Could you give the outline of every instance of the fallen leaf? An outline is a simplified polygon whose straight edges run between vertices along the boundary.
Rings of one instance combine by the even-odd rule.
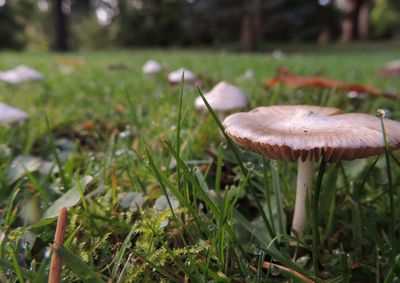
[[[94,127],[94,122],[92,121],[87,121],[82,124],[82,129],[88,131],[92,130]]]
[[[76,66],[81,66],[85,64],[85,60],[82,58],[69,56],[57,55],[55,56],[54,57],[55,61],[59,64],[71,66],[78,67]]]
[[[7,172],[7,179],[12,183],[24,176],[28,172],[34,172],[38,170],[42,164],[42,160],[39,158],[33,156],[27,155],[18,155],[12,162]]]
[[[74,186],[59,198],[45,211],[43,216],[42,219],[52,218],[58,216],[59,212],[62,207],[69,208],[74,206],[80,202],[81,196],[78,188],[76,184]],[[89,183],[93,180],[93,176],[87,175],[80,179],[80,185],[84,192]]]
[[[277,84],[283,84],[291,88],[311,88],[330,89],[334,89],[344,91],[354,91],[360,93],[365,93],[371,96],[383,96],[391,99],[395,99],[399,97],[399,95],[394,93],[387,93],[375,87],[371,86],[362,85],[354,83],[349,83],[320,76],[300,76],[289,71],[285,68],[281,67],[282,68],[278,68],[276,77],[266,81],[265,86],[269,88]]]

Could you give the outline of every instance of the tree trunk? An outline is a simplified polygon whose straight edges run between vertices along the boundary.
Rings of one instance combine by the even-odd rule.
[[[240,43],[241,47],[245,49],[257,49],[258,45],[261,38],[262,16],[261,18],[262,0],[249,0],[244,2],[244,10],[241,22],[241,26]]]
[[[246,13],[242,16],[241,25],[241,29],[240,44],[242,48],[247,49],[251,48],[251,47],[253,43],[252,33],[251,20],[251,15],[247,13]]]
[[[343,9],[344,13],[344,17],[342,23],[342,32],[340,40],[342,42],[348,42],[359,38],[364,39],[368,38],[369,24],[369,18],[370,4],[368,0],[346,0]]]
[[[370,2],[368,1],[364,1],[361,6],[359,11],[358,24],[358,32],[359,38],[364,40],[368,39],[369,33],[369,24],[370,6]]]
[[[55,35],[54,50],[59,51],[66,51],[68,50],[67,39],[66,20],[66,16],[63,11],[62,7],[63,3],[63,0],[55,0],[54,7],[55,32]]]
[[[354,14],[356,13],[357,1],[355,0],[346,0],[343,7],[344,16],[342,22],[342,32],[341,34],[340,41],[344,43],[349,42],[354,38],[354,29],[355,31],[354,22]]]

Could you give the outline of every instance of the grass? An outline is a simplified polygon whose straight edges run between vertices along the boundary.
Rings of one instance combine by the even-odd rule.
[[[50,264],[50,249],[56,226],[54,213],[63,205],[70,205],[64,246],[57,249],[63,260],[62,279],[66,282],[76,281],[113,282],[304,282],[308,280],[334,282],[391,282],[398,280],[400,251],[398,222],[391,223],[400,216],[398,192],[400,185],[399,154],[394,153],[366,159],[327,165],[324,176],[319,176],[319,208],[304,236],[291,235],[289,230],[294,206],[297,165],[273,161],[237,147],[228,139],[221,138],[217,114],[196,112],[192,106],[199,90],[192,86],[172,87],[167,84],[165,74],[154,77],[142,76],[141,67],[147,59],[156,59],[171,70],[184,66],[200,74],[205,84],[200,90],[204,92],[222,79],[235,84],[247,93],[250,101],[249,109],[262,105],[281,104],[320,104],[338,107],[345,112],[363,112],[375,115],[377,109],[387,109],[391,119],[400,120],[400,103],[383,98],[352,99],[341,93],[309,90],[291,90],[280,86],[268,91],[261,86],[264,80],[273,76],[276,67],[283,66],[302,75],[321,73],[329,77],[366,84],[400,92],[400,80],[379,78],[377,71],[383,64],[398,57],[398,50],[384,47],[384,51],[367,49],[290,53],[278,60],[267,54],[230,53],[223,51],[134,51],[77,53],[68,55],[0,53],[0,70],[11,68],[18,64],[25,64],[41,71],[45,77],[44,82],[10,86],[0,82],[0,101],[27,111],[31,119],[22,126],[0,126],[0,281],[15,281],[43,282],[48,275]],[[31,162],[10,169],[13,160],[20,155],[38,157],[49,162],[51,170],[40,170]],[[254,77],[246,80],[242,75],[248,69],[254,70]]]

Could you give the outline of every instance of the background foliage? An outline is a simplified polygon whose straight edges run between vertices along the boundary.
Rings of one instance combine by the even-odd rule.
[[[54,46],[54,25],[55,11],[55,2],[61,1],[67,29],[65,36],[68,38],[68,48],[73,49],[95,49],[115,47],[150,46],[184,46],[203,45],[216,46],[224,44],[234,45],[243,41],[247,31],[250,35],[251,48],[262,42],[313,41],[320,40],[338,40],[341,32],[341,22],[346,14],[341,7],[348,2],[364,2],[369,8],[370,38],[388,38],[396,36],[400,29],[399,2],[395,0],[321,0],[317,1],[301,0],[254,0],[248,1],[238,0],[86,0],[1,0],[5,2],[0,6],[0,48],[45,50]],[[245,21],[250,14],[250,21],[247,27]]]

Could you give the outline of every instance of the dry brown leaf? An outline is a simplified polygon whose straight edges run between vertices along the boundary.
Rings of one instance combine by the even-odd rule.
[[[354,91],[360,93],[365,93],[371,96],[383,96],[391,99],[395,99],[399,97],[399,95],[394,93],[387,93],[373,86],[369,86],[353,83],[349,83],[320,76],[300,76],[289,71],[285,68],[281,67],[278,68],[276,77],[265,82],[265,86],[269,88],[277,84],[283,84],[291,88],[311,88],[330,89],[334,89],[344,91]]]

